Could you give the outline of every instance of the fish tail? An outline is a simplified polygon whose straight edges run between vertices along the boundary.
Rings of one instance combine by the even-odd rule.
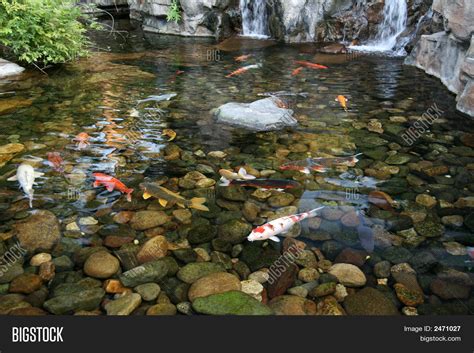
[[[204,205],[203,204],[207,201],[206,198],[194,198],[190,200],[191,202],[190,208],[191,208],[202,211],[209,211],[209,208]]]
[[[128,202],[132,202],[132,194],[134,191],[134,189],[128,189],[126,193],[127,196],[126,197]]]
[[[223,176],[220,180],[220,182],[219,186],[221,186],[226,187],[231,185],[231,181],[227,179],[224,177]]]
[[[321,207],[314,209],[308,212],[308,218],[313,218],[317,216],[318,216],[318,212],[324,208],[325,207]]]
[[[247,173],[247,171],[243,167],[241,167],[238,173],[239,177],[240,177],[244,180],[252,180],[256,179],[256,177]]]

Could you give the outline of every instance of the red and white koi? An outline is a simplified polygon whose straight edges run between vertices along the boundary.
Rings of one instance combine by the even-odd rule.
[[[311,211],[295,215],[283,217],[270,222],[258,227],[253,230],[247,238],[249,242],[269,240],[269,239],[275,242],[281,242],[277,235],[282,234],[283,235],[290,231],[291,228],[296,224],[304,220],[309,218],[313,218],[317,216],[319,211],[325,207],[321,207]]]

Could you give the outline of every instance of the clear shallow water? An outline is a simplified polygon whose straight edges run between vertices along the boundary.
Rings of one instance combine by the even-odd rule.
[[[0,169],[0,204],[2,211],[0,233],[7,234],[19,220],[27,216],[28,205],[14,183],[5,180],[23,159],[46,158],[47,152],[59,151],[67,166],[64,177],[43,163],[35,162],[36,169],[46,174],[35,188],[34,208],[51,210],[61,222],[64,249],[104,245],[107,236],[114,235],[143,243],[153,232],[144,233],[127,225],[119,225],[109,216],[125,210],[160,209],[155,201],[127,203],[120,193],[92,187],[92,172],[102,172],[115,176],[135,190],[133,200],[140,200],[139,184],[145,180],[172,178],[166,185],[188,198],[205,195],[212,212],[194,212],[191,225],[174,220],[157,231],[172,241],[183,241],[194,225],[222,226],[233,220],[243,220],[251,228],[279,215],[326,206],[322,217],[304,223],[299,239],[321,249],[325,257],[333,262],[344,249],[355,249],[358,257],[363,256],[365,264],[359,266],[368,277],[368,286],[377,286],[374,264],[387,259],[392,264],[410,262],[426,297],[419,313],[471,313],[472,261],[466,253],[466,246],[474,246],[472,201],[474,152],[472,122],[455,111],[455,98],[437,80],[412,67],[404,66],[402,59],[373,56],[332,56],[317,54],[317,47],[309,44],[292,46],[241,38],[217,44],[209,40],[159,36],[132,30],[126,39],[101,36],[97,38],[99,48],[109,48],[110,52],[94,53],[88,58],[53,71],[47,77],[34,73],[24,80],[0,83],[0,92],[16,92],[0,96],[0,107],[16,100],[25,107],[0,115],[0,146],[10,143],[22,143],[27,149],[17,154]],[[268,133],[255,133],[214,123],[212,110],[228,102],[250,102],[260,98],[259,93],[281,91],[308,92],[308,97],[290,98],[287,103],[299,121],[298,128]],[[187,173],[196,170],[217,181],[219,168],[233,169],[243,165],[273,178],[298,180],[303,187],[285,194],[273,193],[272,201],[252,196],[254,189],[238,190],[237,196],[216,187],[200,189],[181,180]],[[312,157],[344,156],[365,153],[355,168],[339,167],[322,174],[303,175],[297,172],[281,172],[278,167],[284,162]],[[404,144],[402,133],[433,105],[444,113],[412,146]],[[306,60],[329,66],[328,70],[304,69],[298,76],[292,76],[296,60]],[[100,222],[77,232],[67,230],[67,225],[90,215]],[[80,152],[71,140],[82,131],[91,135],[90,147]],[[155,104],[136,104],[149,96],[176,93],[176,98]],[[261,63],[263,67],[232,78],[224,77],[241,66]],[[359,233],[356,226],[359,220],[372,230],[368,243]],[[165,128],[173,129],[178,137],[171,144],[162,133]],[[249,215],[243,200],[256,204],[259,211],[254,216]],[[348,98],[348,113],[335,100],[339,94]],[[206,155],[211,151],[225,151],[224,159]],[[365,212],[355,220],[343,217],[357,211]],[[244,63],[235,63],[234,57],[251,54]],[[429,285],[435,279],[439,279],[444,290]],[[203,248],[217,250],[207,241]],[[367,252],[372,241],[376,250]],[[248,263],[253,272],[259,266]],[[278,244],[269,243],[269,247],[278,249]],[[390,277],[389,288],[395,283]]]

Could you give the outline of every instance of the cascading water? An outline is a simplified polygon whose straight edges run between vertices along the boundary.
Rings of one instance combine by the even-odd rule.
[[[383,22],[380,26],[377,34],[374,40],[369,41],[366,45],[356,46],[352,46],[351,49],[366,51],[372,51],[385,52],[394,50],[397,43],[397,37],[406,30],[408,10],[406,0],[385,0],[385,3],[383,13],[384,18]]]
[[[266,0],[240,0],[240,7],[242,15],[242,20],[243,36],[253,37],[260,38],[268,38],[268,25],[266,4]]]

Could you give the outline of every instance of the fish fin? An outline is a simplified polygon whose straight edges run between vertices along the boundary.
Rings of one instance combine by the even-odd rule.
[[[110,192],[114,191],[115,187],[115,186],[111,184],[108,184],[105,186],[107,191]]]
[[[162,207],[166,207],[168,205],[168,201],[167,201],[163,199],[159,199],[159,201],[158,199],[159,203]]]
[[[280,239],[278,237],[274,236],[273,236],[269,238],[271,240],[278,243],[280,242]]]
[[[96,188],[100,186],[101,185],[100,182],[96,181],[93,183],[93,187]]]
[[[310,172],[309,168],[303,168],[305,169],[301,170],[301,172],[308,175],[311,174],[311,170]]]
[[[126,192],[127,197],[126,197],[128,202],[132,202],[132,194],[134,191],[134,189],[129,189],[131,190],[128,190],[127,194]]]
[[[152,196],[152,195],[145,191],[143,194],[143,199],[147,200],[151,198]]]
[[[219,186],[221,186],[225,187],[230,186],[231,183],[232,182],[224,177],[223,176],[220,180],[220,182]]]
[[[40,172],[34,172],[34,176],[36,177],[40,177],[44,176],[44,173]]]
[[[276,189],[276,191],[280,192],[284,192],[286,190],[284,189]]]
[[[320,207],[315,209],[314,209],[308,212],[310,218],[315,217],[317,216],[319,211],[323,209],[325,207]]]
[[[7,181],[18,181],[18,177],[16,176],[17,175],[13,176],[7,179]]]
[[[203,204],[207,201],[206,198],[194,198],[189,201],[191,201],[191,205],[190,207],[197,210],[205,211],[209,211],[209,208],[204,205]]]
[[[243,167],[239,169],[238,174],[241,179],[246,180],[252,180],[256,179],[256,177],[247,173],[247,171]]]

